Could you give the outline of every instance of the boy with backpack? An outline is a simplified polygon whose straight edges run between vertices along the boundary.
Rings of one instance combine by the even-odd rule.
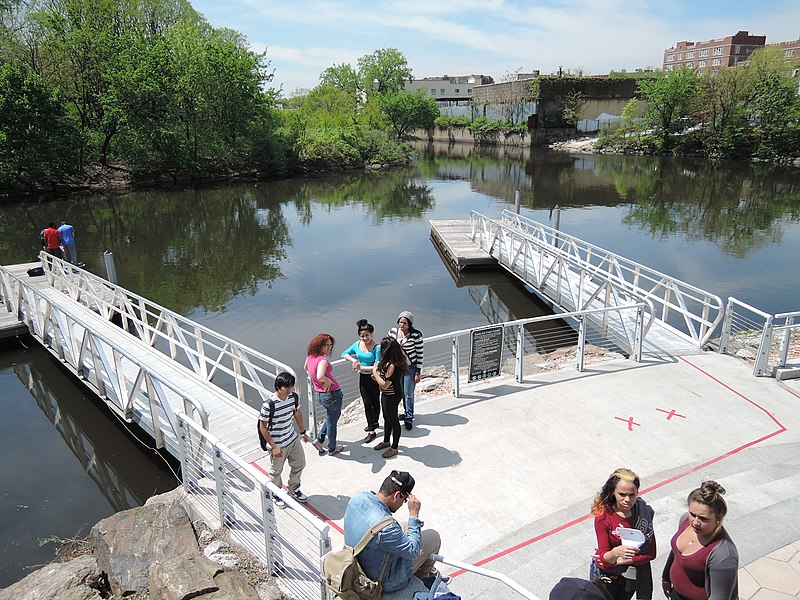
[[[300,491],[301,474],[306,464],[305,454],[299,438],[300,435],[304,444],[309,441],[299,407],[299,399],[293,388],[296,382],[295,377],[289,372],[280,372],[275,379],[275,392],[264,402],[260,411],[258,429],[263,449],[270,451],[270,476],[277,487],[282,487],[282,473],[285,463],[289,463],[288,493],[297,501],[303,503],[307,502],[307,496]],[[278,508],[285,508],[285,503],[277,495],[273,495],[273,501]]]

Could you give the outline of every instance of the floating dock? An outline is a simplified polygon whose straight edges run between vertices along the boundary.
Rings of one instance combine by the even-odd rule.
[[[0,340],[16,337],[20,335],[28,334],[28,328],[25,323],[21,322],[15,313],[7,311],[4,306],[0,312]],[[15,276],[26,279],[33,287],[49,287],[48,279],[44,275],[36,277],[29,277],[27,271],[32,268],[41,267],[41,262],[36,262],[13,265],[5,267],[8,270]]]
[[[456,274],[466,268],[488,268],[497,266],[497,260],[471,240],[471,226],[469,220],[431,220],[431,239],[448,265]]]

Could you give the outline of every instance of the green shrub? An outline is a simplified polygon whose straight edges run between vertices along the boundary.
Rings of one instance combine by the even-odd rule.
[[[435,119],[435,125],[441,128],[447,129],[448,128],[469,128],[472,120],[468,117],[462,116],[441,115]]]

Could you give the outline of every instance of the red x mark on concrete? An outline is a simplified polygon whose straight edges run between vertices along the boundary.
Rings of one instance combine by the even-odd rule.
[[[616,419],[627,423],[628,425],[628,429],[629,431],[633,431],[633,426],[636,425],[636,426],[640,426],[640,424],[635,422],[633,417],[630,417],[626,419],[625,418],[617,417],[613,417]]]
[[[672,417],[675,416],[682,418],[686,418],[685,416],[678,413],[673,409],[669,411],[663,409],[657,408],[655,409],[657,410],[666,414],[667,414],[667,420],[671,420]]]

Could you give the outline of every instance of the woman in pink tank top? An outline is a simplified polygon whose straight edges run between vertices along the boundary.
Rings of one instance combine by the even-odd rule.
[[[342,408],[343,394],[337,381],[333,375],[333,368],[330,359],[335,341],[331,335],[326,333],[319,333],[309,343],[304,368],[309,374],[314,388],[313,393],[315,401],[320,403],[326,410],[326,420],[313,443],[321,456],[326,454],[330,456],[336,455],[343,450],[343,446],[337,444],[337,427]],[[327,438],[327,448],[324,444]]]

